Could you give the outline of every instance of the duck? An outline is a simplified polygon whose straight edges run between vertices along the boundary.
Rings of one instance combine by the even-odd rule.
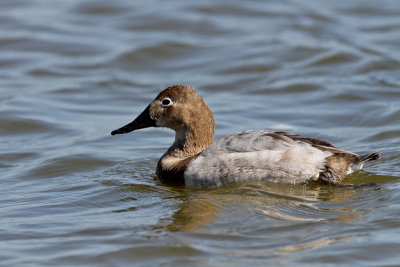
[[[111,132],[111,135],[123,134],[149,127],[165,127],[175,131],[175,139],[173,143],[158,161],[156,169],[156,177],[163,182],[190,186],[213,187],[232,182],[261,181],[266,180],[270,181],[295,184],[316,181],[333,184],[338,184],[346,176],[355,171],[361,170],[364,162],[379,159],[381,152],[374,152],[360,156],[355,153],[335,147],[327,142],[282,131],[260,130],[250,130],[225,136],[214,142],[215,121],[212,111],[197,91],[188,85],[173,85],[161,91],[136,119],[124,126]]]

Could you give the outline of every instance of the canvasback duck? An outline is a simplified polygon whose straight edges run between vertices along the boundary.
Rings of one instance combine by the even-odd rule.
[[[330,143],[285,132],[261,130],[247,131],[224,137],[213,143],[215,123],[212,112],[201,96],[191,87],[184,85],[174,85],[163,90],[139,116],[130,123],[116,130],[112,131],[112,135],[128,133],[135,130],[150,127],[166,127],[175,131],[175,141],[158,162],[156,172],[157,177],[164,182],[175,183],[181,183],[193,186],[217,186],[228,182],[239,181],[252,181],[267,180],[281,182],[298,183],[312,181],[323,181],[335,184],[339,182],[347,175],[356,170],[360,170],[364,162],[380,158],[380,151],[361,156],[351,152],[334,147]]]

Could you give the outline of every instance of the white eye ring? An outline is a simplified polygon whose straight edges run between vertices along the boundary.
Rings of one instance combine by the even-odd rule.
[[[161,107],[165,108],[166,107],[171,105],[172,104],[172,100],[169,98],[167,97],[163,99],[161,103]]]

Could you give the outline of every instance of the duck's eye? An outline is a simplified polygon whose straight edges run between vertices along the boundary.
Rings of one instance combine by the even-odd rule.
[[[166,107],[170,105],[172,102],[173,101],[169,98],[164,98],[162,101],[161,105],[162,107]]]

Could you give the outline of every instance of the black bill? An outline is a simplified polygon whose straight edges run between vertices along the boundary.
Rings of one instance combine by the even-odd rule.
[[[151,127],[156,127],[155,120],[151,119],[150,114],[150,104],[135,120],[128,124],[118,129],[111,132],[111,135],[122,134],[128,133],[132,131],[144,128]]]

